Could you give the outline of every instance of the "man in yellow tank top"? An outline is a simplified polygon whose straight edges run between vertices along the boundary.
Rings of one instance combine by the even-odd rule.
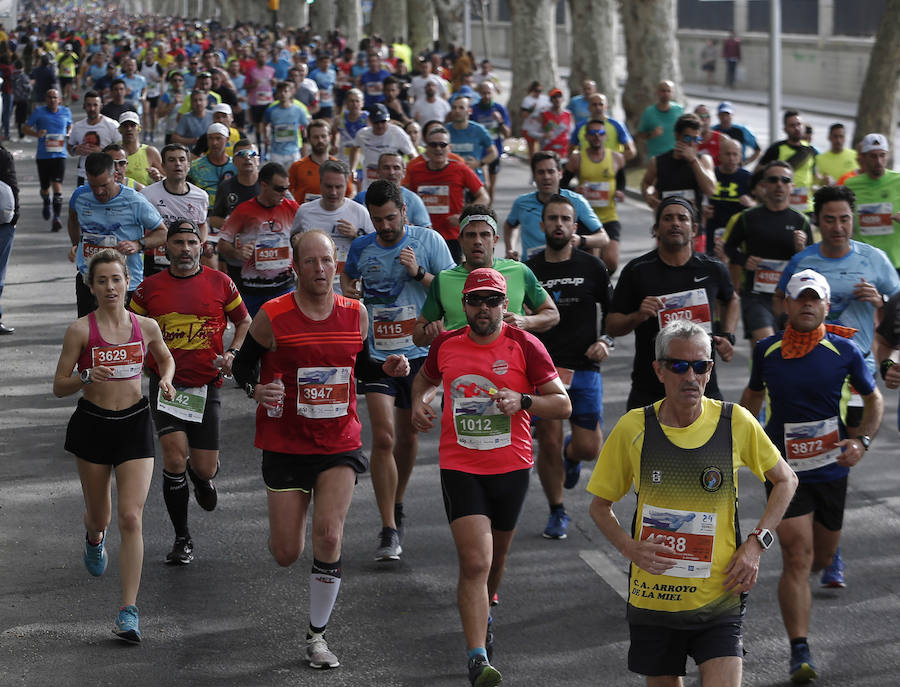
[[[126,112],[121,115],[119,122],[119,131],[122,137],[122,146],[128,158],[129,176],[145,186],[149,185],[163,178],[162,163],[159,152],[154,146],[140,143],[140,134],[141,128],[139,116],[133,112]]]

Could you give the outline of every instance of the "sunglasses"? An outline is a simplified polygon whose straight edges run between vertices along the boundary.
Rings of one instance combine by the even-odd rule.
[[[234,153],[234,157],[255,158],[259,156],[259,153],[256,151],[248,149],[244,149]]]
[[[502,305],[505,300],[505,296],[501,294],[488,295],[466,294],[464,297],[465,303],[474,307],[481,307],[482,304],[486,305],[490,308],[494,308]]]
[[[427,146],[433,148],[446,149],[450,144],[446,142],[430,141],[431,142],[427,142]]]
[[[702,142],[702,136],[695,136],[685,135],[682,140],[686,143],[698,143]]]
[[[710,119],[712,115],[708,114],[700,114],[697,116],[701,119]]]
[[[786,185],[792,183],[793,179],[791,177],[781,176],[767,176],[765,180],[768,183],[774,184],[780,182]]]
[[[288,191],[289,190],[289,186],[281,186],[272,184],[271,187],[274,190],[279,193],[284,193]]]
[[[114,160],[114,165],[117,166],[125,166],[129,163],[127,159],[122,159],[124,160]]]
[[[696,375],[701,375],[706,373],[713,367],[713,360],[701,360],[691,361],[680,359],[663,359],[661,361],[668,370],[680,375],[686,374],[691,367]]]
[[[587,130],[587,135],[592,136],[601,136],[606,134],[606,130],[604,129],[590,129],[592,130]]]

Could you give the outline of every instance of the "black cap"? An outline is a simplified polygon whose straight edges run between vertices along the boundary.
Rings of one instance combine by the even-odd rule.
[[[187,218],[177,218],[168,224],[167,239],[178,233],[190,233],[195,234],[198,238],[202,240],[198,226],[194,220]]]
[[[374,123],[390,121],[390,113],[385,105],[380,103],[376,103],[369,108],[369,121]]]

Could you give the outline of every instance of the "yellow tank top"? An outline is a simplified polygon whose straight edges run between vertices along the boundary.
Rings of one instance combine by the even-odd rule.
[[[152,184],[153,182],[149,175],[149,162],[146,151],[147,145],[142,143],[138,150],[133,154],[127,157],[128,161],[127,172],[129,177],[146,186]]]
[[[592,161],[587,150],[582,149],[580,159],[579,180],[584,189],[584,195],[588,202],[594,210],[601,222],[618,221],[615,200],[616,185],[615,176],[614,158],[612,152],[606,148],[603,160],[599,162]]]

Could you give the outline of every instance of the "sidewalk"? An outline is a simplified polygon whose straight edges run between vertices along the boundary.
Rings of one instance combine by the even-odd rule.
[[[782,109],[795,109],[805,114],[813,114],[843,118],[856,119],[857,103],[840,100],[810,97],[782,92]],[[769,93],[757,90],[744,89],[740,88],[732,89],[719,85],[708,86],[696,83],[684,83],[683,88],[684,92],[688,97],[713,100],[717,102],[726,101],[763,107],[769,107]]]

